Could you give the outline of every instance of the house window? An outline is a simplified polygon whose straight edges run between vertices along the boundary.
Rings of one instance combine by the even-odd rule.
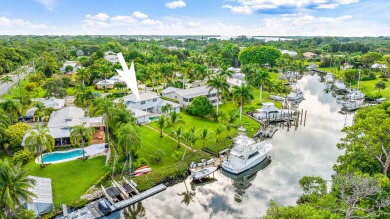
[[[177,96],[175,96],[175,99],[177,99]]]
[[[157,98],[153,99],[153,102],[156,102],[157,100]]]
[[[145,101],[141,101],[141,105],[144,105],[145,103]]]
[[[183,98],[184,103],[185,102],[188,102],[188,99],[187,98]]]

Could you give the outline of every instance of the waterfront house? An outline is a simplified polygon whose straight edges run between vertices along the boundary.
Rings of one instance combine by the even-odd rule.
[[[198,87],[197,87],[186,89],[173,88],[169,87],[161,91],[161,96],[165,97],[179,101],[180,105],[184,107],[186,107],[191,103],[194,98],[202,95],[207,97],[211,102],[214,105],[218,104],[217,103],[217,90],[213,88],[209,94],[209,88],[206,86],[200,86]]]
[[[143,93],[139,95],[140,99],[137,99],[134,94],[131,94],[115,100],[115,102],[123,101],[129,111],[132,111],[137,119],[138,123],[145,123],[150,122],[150,120],[156,119],[162,112],[162,108],[169,103],[175,111],[179,113],[180,111],[180,105],[177,103],[163,99],[159,96],[153,93],[146,92],[148,93]]]
[[[104,53],[104,59],[114,64],[119,62],[117,55],[110,51],[108,51]]]
[[[318,55],[312,52],[305,52],[304,54],[303,52],[303,56],[307,59],[310,59],[318,57],[316,56]]]
[[[105,126],[103,122],[102,117],[86,117],[83,109],[77,107],[69,106],[54,112],[53,111],[51,115],[47,125],[50,131],[50,135],[54,138],[56,146],[66,145],[70,145],[70,129],[75,126],[81,125],[85,122],[87,127],[94,127],[95,131],[92,138],[92,142],[93,144],[105,142]],[[29,132],[27,132],[23,139],[22,146],[24,145],[24,141],[27,136],[29,136]]]

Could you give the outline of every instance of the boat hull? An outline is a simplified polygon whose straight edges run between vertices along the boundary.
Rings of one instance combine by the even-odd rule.
[[[247,163],[246,165],[241,168],[234,168],[227,164],[227,163],[225,160],[222,164],[222,169],[227,172],[234,175],[237,175],[255,166],[260,163],[267,158],[267,154],[263,154],[265,155],[260,156],[255,159],[252,159],[251,162]]]

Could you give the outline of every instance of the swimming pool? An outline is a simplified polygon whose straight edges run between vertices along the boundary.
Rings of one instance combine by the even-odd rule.
[[[76,149],[76,150],[60,152],[57,152],[47,153],[43,155],[43,162],[46,163],[55,163],[59,161],[70,160],[75,159],[79,157],[82,157],[83,153],[83,150],[80,149]]]

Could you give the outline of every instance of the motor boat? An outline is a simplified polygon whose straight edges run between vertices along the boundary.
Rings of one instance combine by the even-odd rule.
[[[274,103],[270,102],[266,102],[268,103],[263,103],[261,108],[259,109],[257,109],[257,113],[254,113],[253,116],[255,119],[260,120],[268,120],[272,122],[284,121],[285,119],[289,118],[294,111],[293,110],[285,109],[279,109],[275,107]]]
[[[334,89],[337,91],[346,91],[346,86],[342,81],[336,80],[334,83]]]
[[[358,109],[362,106],[364,105],[364,99],[353,99],[355,100],[351,100],[343,104],[343,109],[347,110],[348,111],[353,111]]]
[[[197,171],[193,169],[190,169],[191,173],[191,176],[190,177],[194,180],[201,180],[201,179],[206,177],[213,173],[217,170],[217,167],[207,167],[202,169],[198,171]]]
[[[285,101],[285,98],[277,95],[271,95],[270,94],[269,99],[276,101]]]
[[[287,100],[294,101],[296,101],[302,99],[304,95],[302,91],[298,88],[294,88],[291,92],[287,97]]]
[[[334,79],[332,74],[328,73],[327,74],[325,77],[325,82],[328,83],[334,83]]]
[[[346,99],[351,100],[356,100],[363,99],[365,98],[365,94],[358,90],[354,90],[350,91],[346,96]]]
[[[234,140],[234,145],[229,154],[228,159],[222,162],[222,169],[227,172],[236,175],[241,173],[255,166],[261,162],[267,157],[267,153],[272,149],[272,145],[270,141],[263,141],[257,142],[253,139],[248,137],[245,132],[246,130],[241,126],[238,130],[238,136]]]
[[[310,71],[317,69],[317,67],[319,66],[315,65],[312,61],[309,66],[306,68]]]

